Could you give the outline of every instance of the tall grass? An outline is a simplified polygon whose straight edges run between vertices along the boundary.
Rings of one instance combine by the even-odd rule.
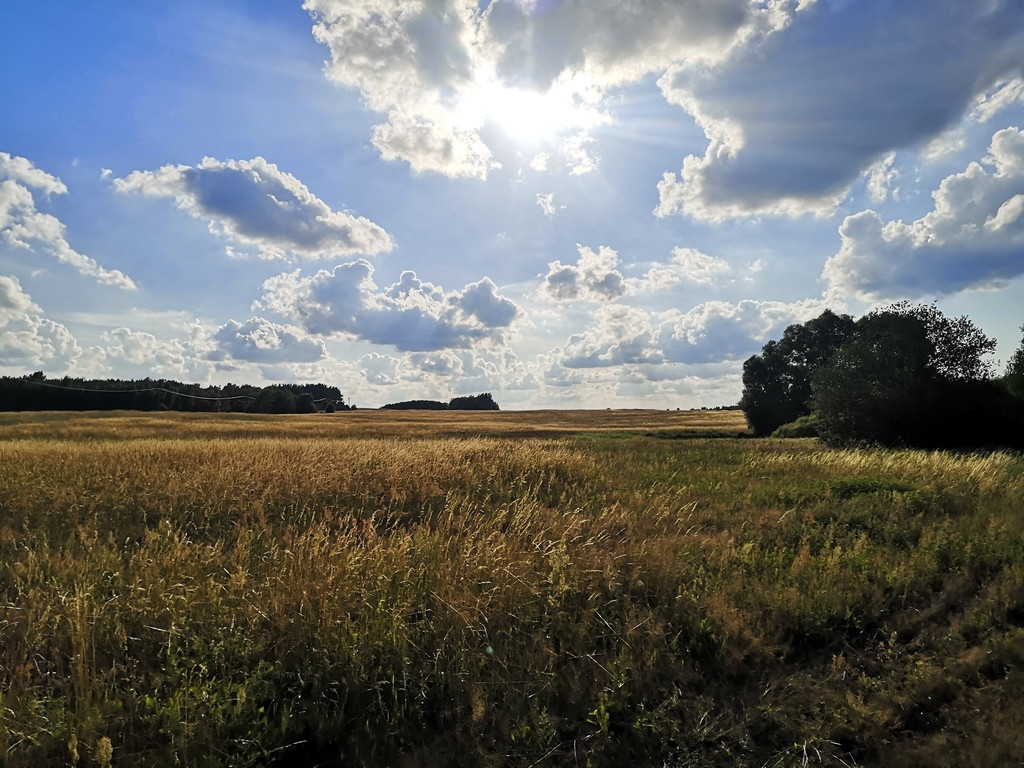
[[[228,765],[598,765],[991,765],[1020,763],[1024,650],[1024,462],[1020,457],[825,450],[811,440],[659,439],[650,413],[606,422],[546,427],[532,415],[474,430],[471,421],[438,415],[399,428],[389,421],[260,419],[256,434],[230,420],[172,418],[178,432],[135,417],[80,418],[78,438],[47,439],[12,420],[0,445],[0,751],[10,766],[111,764],[115,766]],[[732,423],[694,425],[675,415],[674,434],[728,431]],[[540,436],[524,438],[524,421]]]

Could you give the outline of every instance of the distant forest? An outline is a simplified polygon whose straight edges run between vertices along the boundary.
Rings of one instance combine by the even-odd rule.
[[[382,409],[395,410],[500,410],[490,393],[482,393],[477,395],[467,396],[461,396],[453,398],[447,403],[431,400],[416,400],[393,403],[382,406]]]
[[[231,384],[204,386],[163,379],[124,380],[71,378],[47,379],[41,371],[22,377],[0,377],[0,411],[81,410],[111,410],[280,413],[313,413],[321,411],[351,410],[338,387],[321,384],[283,384],[264,387]]]

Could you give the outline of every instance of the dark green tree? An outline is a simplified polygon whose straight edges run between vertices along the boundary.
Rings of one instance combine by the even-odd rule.
[[[499,406],[494,400],[491,393],[482,393],[477,395],[455,397],[450,400],[447,407],[451,410],[499,410]]]
[[[1021,344],[1009,360],[1004,375],[1003,380],[1007,389],[1014,397],[1024,400],[1024,338],[1022,338]],[[1024,332],[1024,325],[1021,325],[1021,331]]]
[[[870,313],[857,322],[855,334],[812,376],[813,398],[819,435],[826,443],[839,446],[868,444],[938,448],[1015,445],[1020,441],[1021,410],[1003,388],[991,379],[991,365],[985,358],[996,345],[966,317],[948,319],[932,305],[914,306],[904,303]]]
[[[851,336],[855,321],[848,315],[839,315],[827,309],[819,316],[803,324],[791,324],[784,332],[781,340],[766,343],[760,355],[753,356],[743,363],[743,391],[740,404],[755,435],[769,435],[777,428],[811,412],[811,376]]]
[[[922,411],[934,378],[928,362],[934,355],[934,348],[922,323],[914,317],[894,314],[870,314],[857,323],[857,333],[832,356],[830,360],[812,375],[812,384],[819,437],[831,445],[850,445],[876,443],[890,445],[910,443],[928,417]]]
[[[295,399],[295,412],[303,414],[316,413],[318,409],[317,408],[316,403],[312,394],[308,392],[304,392]]]
[[[287,387],[274,385],[262,388],[253,403],[251,410],[258,413],[281,414],[295,413],[296,407],[296,399],[294,393]]]
[[[934,303],[926,305],[902,301],[883,309],[881,313],[915,318],[920,322],[934,349],[928,363],[930,370],[944,379],[964,382],[986,380],[992,377],[994,369],[991,361],[986,359],[996,348],[997,341],[987,336],[966,316],[947,319]]]

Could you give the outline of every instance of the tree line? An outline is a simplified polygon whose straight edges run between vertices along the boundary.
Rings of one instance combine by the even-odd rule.
[[[902,302],[870,312],[858,320],[827,310],[807,323],[790,325],[780,339],[767,342],[760,353],[746,360],[743,367],[743,392],[740,404],[755,435],[804,436],[816,435],[832,446],[880,445],[931,448],[1024,447],[1024,340],[1000,376],[989,358],[997,344],[966,317],[948,318],[935,306]]]
[[[476,395],[454,397],[448,402],[429,400],[415,400],[390,403],[381,407],[382,409],[397,410],[499,410],[499,406],[494,400],[491,393],[483,393]]]
[[[350,409],[339,388],[323,384],[280,384],[263,387],[242,384],[208,385],[191,384],[165,379],[145,379],[137,380],[64,378],[48,379],[41,371],[22,377],[0,377],[0,411],[79,410],[116,410],[271,413],[309,413]]]

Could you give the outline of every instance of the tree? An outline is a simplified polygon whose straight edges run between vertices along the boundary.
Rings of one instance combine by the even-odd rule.
[[[966,316],[946,318],[935,304],[925,305],[902,301],[883,309],[882,313],[916,318],[921,324],[934,348],[929,363],[929,368],[938,375],[948,380],[969,381],[987,380],[993,375],[993,363],[984,358],[995,350],[997,341],[988,337]]]
[[[852,317],[825,310],[821,315],[803,324],[791,324],[784,332],[781,340],[766,342],[761,354],[750,357],[743,365],[743,391],[740,404],[755,435],[771,434],[777,428],[811,412],[811,376],[851,335],[855,324]]]
[[[829,444],[841,446],[863,444],[928,447],[963,447],[985,445],[1010,445],[1020,442],[1021,411],[991,378],[991,364],[984,358],[996,345],[966,317],[947,319],[934,305],[914,306],[904,303],[873,312],[858,320],[854,335],[812,377],[813,405],[818,418],[818,435]]]
[[[818,419],[818,434],[827,443],[837,445],[876,443],[890,445],[910,443],[912,437],[921,431],[921,421],[928,421],[922,411],[932,377],[928,364],[935,352],[922,323],[914,317],[891,314],[870,314],[857,323],[857,333],[833,355],[830,360],[813,374],[812,383],[814,406]]]
[[[491,393],[482,393],[477,395],[456,397],[451,399],[447,405],[450,410],[499,410],[499,406],[494,400]]]
[[[307,391],[298,396],[295,401],[295,412],[302,414],[317,413],[317,407],[313,395]]]
[[[296,398],[292,391],[284,386],[272,385],[260,390],[253,403],[251,410],[257,413],[281,414],[294,413],[296,409]]]
[[[1023,336],[1020,346],[1011,357],[1007,365],[1004,375],[1003,380],[1007,390],[1016,398],[1024,400],[1024,338]],[[1024,325],[1022,325],[1020,330],[1024,333]]]

